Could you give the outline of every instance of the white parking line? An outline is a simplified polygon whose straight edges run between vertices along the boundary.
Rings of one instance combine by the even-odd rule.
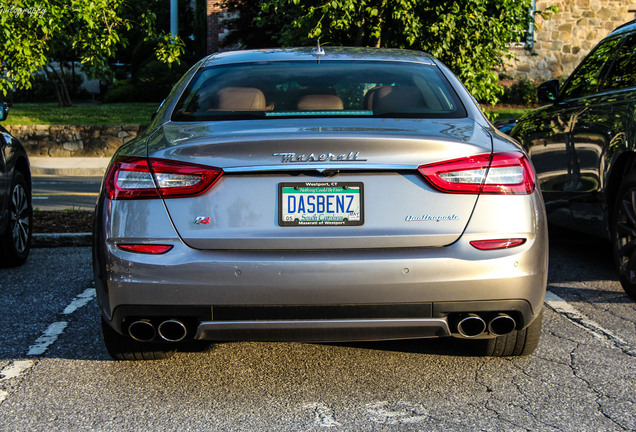
[[[68,326],[68,322],[64,321],[59,322],[55,322],[51,324],[29,349],[26,356],[38,356],[43,354],[47,350],[50,345],[54,343],[63,332],[66,328]]]
[[[27,353],[28,356],[38,356],[44,354],[50,345],[54,343],[65,330],[69,323],[66,321],[59,321],[51,324],[35,342],[29,349]],[[64,315],[69,315],[90,302],[96,295],[94,288],[87,288],[85,291],[75,297],[64,309],[61,314]]]
[[[0,381],[11,379],[17,377],[34,365],[34,362],[30,360],[18,360],[13,362],[1,370],[0,371]]]
[[[68,325],[68,322],[64,321],[59,321],[51,324],[29,349],[27,353],[28,356],[38,356],[44,354],[50,345],[54,343],[64,331]],[[64,315],[69,315],[73,313],[78,309],[84,306],[96,296],[95,290],[92,288],[88,288],[82,293],[75,297],[66,307],[61,314]]]
[[[586,317],[559,296],[548,290],[546,293],[545,302],[550,308],[563,315],[573,323],[589,332],[594,336],[604,341],[608,341],[630,356],[636,356],[636,348],[632,346],[621,338],[592,320]]]
[[[27,356],[39,356],[45,353],[48,348],[54,343],[69,325],[68,321],[58,321],[49,325],[47,329],[42,334],[29,348],[27,352]],[[35,365],[35,362],[31,360],[16,360],[3,368],[0,372],[0,382],[11,379],[20,377]],[[89,288],[77,296],[66,306],[61,315],[70,315],[91,301],[96,295],[94,288]],[[9,393],[0,389],[0,405],[8,397]],[[13,392],[16,387],[12,387]]]
[[[6,366],[0,371],[0,382],[6,380],[18,377],[24,373],[31,368],[34,364],[34,362],[30,360],[17,360]],[[0,390],[0,404],[4,401],[8,395],[8,392]]]
[[[80,294],[66,307],[62,313],[64,315],[69,315],[73,313],[78,309],[84,306],[94,298],[96,297],[96,293],[94,288],[87,288],[84,292]]]
[[[303,408],[313,410],[314,420],[314,425],[322,427],[332,427],[343,426],[338,422],[335,419],[333,411],[330,407],[323,403],[307,403],[302,406]]]
[[[365,407],[371,421],[375,423],[388,425],[409,424],[413,424],[423,422],[429,418],[424,407],[420,404],[402,401],[395,403],[390,403],[387,401],[382,401],[368,404]]]

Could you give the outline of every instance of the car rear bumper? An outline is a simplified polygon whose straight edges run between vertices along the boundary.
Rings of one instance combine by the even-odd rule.
[[[165,320],[178,319],[184,323],[190,337],[219,340],[282,340],[319,341],[392,339],[457,335],[457,322],[468,314],[477,314],[486,324],[501,312],[514,318],[516,330],[527,327],[541,313],[546,287],[548,264],[548,242],[544,211],[539,191],[527,197],[481,196],[467,227],[457,242],[441,247],[382,248],[325,250],[202,250],[189,247],[176,235],[160,202],[149,200],[132,209],[124,217],[104,217],[105,206],[98,205],[94,252],[97,297],[103,318],[117,331],[125,334],[131,322],[142,320],[157,329]],[[121,242],[170,244],[174,247],[166,254],[156,255],[127,252],[116,247]],[[506,249],[479,250],[469,244],[473,240],[512,238],[525,238],[523,245]],[[497,206],[504,197],[508,207]],[[496,213],[493,208],[504,208]]]
[[[164,320],[176,318],[186,323],[189,337],[212,340],[325,341],[348,341],[457,336],[457,322],[467,314],[478,314],[486,322],[499,313],[511,314],[518,329],[528,326],[540,312],[545,293],[547,262],[545,238],[540,236],[517,248],[494,251],[479,251],[470,246],[467,238],[443,248],[328,251],[205,251],[191,249],[176,240],[170,257],[138,254],[123,251],[111,244],[106,245],[108,265],[103,267],[97,282],[98,300],[104,317],[118,332],[127,333],[127,325],[136,320],[149,320],[156,328]]]

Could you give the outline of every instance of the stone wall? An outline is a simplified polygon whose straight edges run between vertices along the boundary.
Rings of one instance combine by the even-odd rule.
[[[22,143],[30,156],[69,157],[111,157],[120,146],[136,137],[146,127],[142,125],[88,125],[84,126],[68,125],[5,125],[6,129]]]
[[[617,27],[636,18],[636,0],[536,0],[536,10],[542,10],[553,5],[559,7],[559,12],[546,21],[537,16],[537,26],[534,37],[535,41],[533,48],[529,51],[520,47],[512,50],[519,58],[506,67],[505,74],[516,80],[524,78],[538,82],[569,75],[579,63],[599,41]]]

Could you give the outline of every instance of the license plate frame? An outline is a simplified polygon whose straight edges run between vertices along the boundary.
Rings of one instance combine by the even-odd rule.
[[[363,182],[285,182],[278,185],[278,222],[280,226],[359,226],[364,224],[364,193]],[[301,200],[306,211],[300,213]],[[295,211],[289,211],[293,205]],[[323,200],[316,198],[323,195]],[[323,211],[319,211],[322,207]]]

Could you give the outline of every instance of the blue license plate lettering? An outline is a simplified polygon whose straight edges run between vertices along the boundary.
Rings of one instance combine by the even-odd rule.
[[[309,182],[305,183],[279,183],[279,224],[283,226],[336,226],[363,225],[363,200],[362,183],[352,182],[336,182],[314,183]]]

